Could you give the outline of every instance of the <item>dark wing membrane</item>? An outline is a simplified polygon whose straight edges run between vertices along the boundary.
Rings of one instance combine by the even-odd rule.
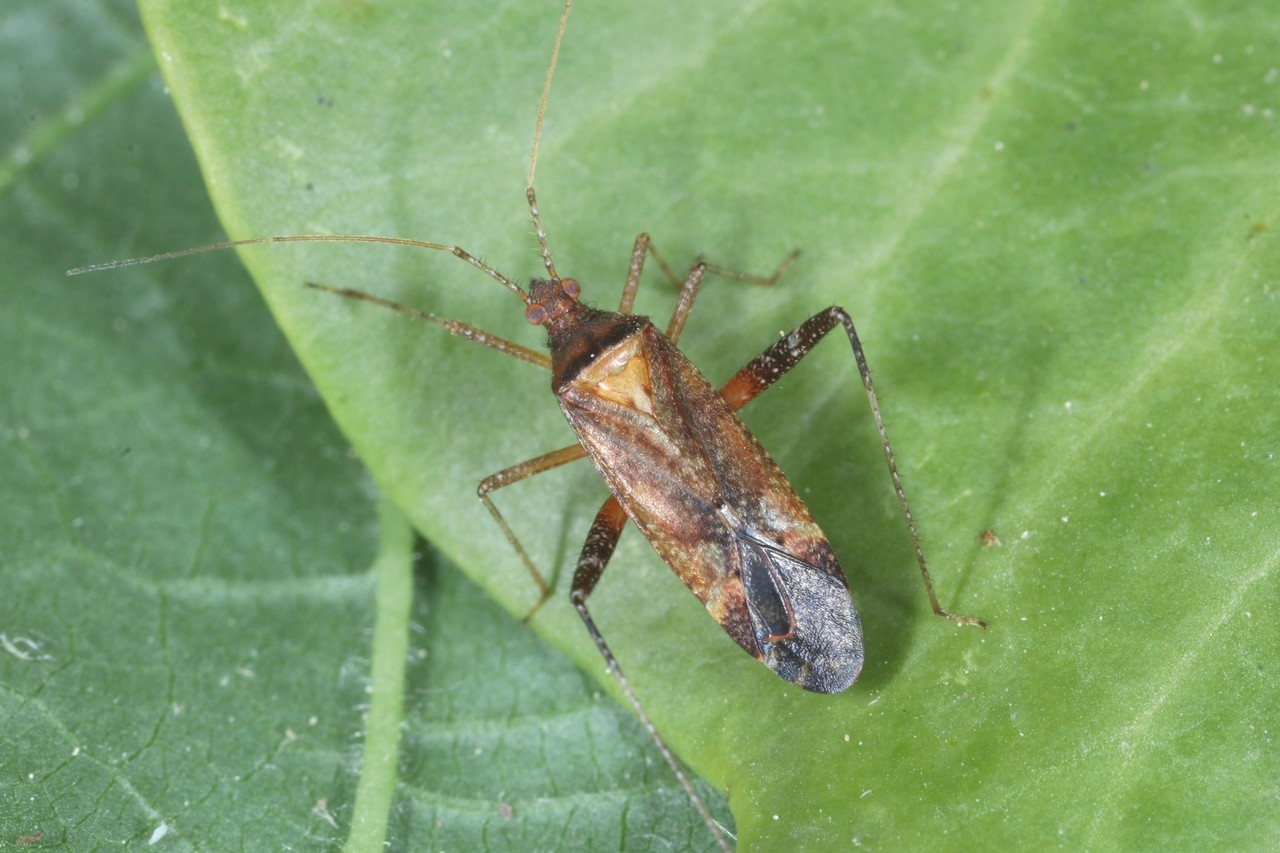
[[[784,550],[757,537],[748,529],[736,531],[736,544],[740,560],[742,582],[746,592],[746,604],[762,660],[781,677],[815,693],[836,693],[847,689],[858,676],[864,658],[860,622],[842,579],[801,560]]]

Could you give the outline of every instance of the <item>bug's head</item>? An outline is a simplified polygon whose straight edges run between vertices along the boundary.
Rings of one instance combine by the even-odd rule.
[[[525,313],[526,320],[533,325],[547,326],[550,331],[574,313],[575,309],[581,307],[577,299],[581,288],[574,278],[537,280],[531,282],[529,296]]]

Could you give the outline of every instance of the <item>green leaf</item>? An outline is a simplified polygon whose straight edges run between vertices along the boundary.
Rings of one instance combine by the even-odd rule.
[[[557,265],[602,306],[615,301],[635,233],[645,229],[677,265],[701,253],[735,269],[767,270],[797,245],[803,261],[772,290],[719,282],[703,290],[682,343],[715,382],[816,310],[839,302],[858,322],[944,606],[991,620],[986,633],[930,618],[847,350],[831,342],[745,413],[833,538],[865,621],[869,657],[859,684],[836,698],[802,694],[739,652],[632,531],[591,601],[597,619],[659,727],[689,764],[728,794],[743,849],[849,846],[1253,846],[1276,835],[1277,601],[1277,215],[1277,24],[1267,10],[1096,4],[760,4],[583,4],[574,12],[547,117],[537,186]],[[140,48],[123,13],[82,20],[61,46],[56,6],[29,4],[35,47],[3,74],[18,121],[5,121],[5,340],[16,340],[4,387],[4,633],[15,649],[4,656],[3,838],[44,831],[73,847],[149,838],[161,823],[193,847],[346,837],[374,603],[375,497],[225,256],[64,282],[61,267],[214,241],[181,143],[150,82],[136,92]],[[222,221],[233,238],[286,233],[391,234],[460,244],[517,279],[539,272],[522,197],[530,130],[557,13],[555,1],[489,10],[318,2],[292,5],[146,3],[146,22]],[[243,256],[333,417],[383,490],[428,538],[514,615],[524,614],[536,593],[473,493],[483,475],[571,441],[539,372],[395,315],[302,288],[304,280],[361,288],[537,346],[514,298],[446,254],[333,244],[246,249]],[[399,786],[389,830],[394,845],[508,848],[707,846],[673,782],[618,710],[600,728],[575,672],[526,666],[537,645],[516,623],[490,613],[445,569],[417,573],[413,640]],[[566,598],[567,572],[604,490],[583,462],[497,493],[536,562],[557,572],[557,594],[530,626],[613,690]],[[568,738],[528,722],[537,707],[574,710]],[[663,316],[672,298],[654,276],[639,308]],[[642,776],[600,766],[616,739]],[[59,119],[69,105],[104,114],[89,126]],[[632,824],[642,802],[659,816]]]
[[[573,666],[432,556],[409,575],[403,528],[377,511],[377,494],[232,256],[67,279],[68,266],[214,241],[222,234],[133,9],[126,3],[41,2],[6,11],[0,72],[0,235],[5,263],[0,282],[0,337],[7,345],[0,415],[0,847],[35,842],[79,851],[104,848],[237,849],[373,849],[388,818],[398,846],[472,849],[480,836],[507,847],[648,847],[646,839],[666,839],[674,849],[707,845],[677,783],[652,761],[648,736]],[[413,740],[399,744],[401,718]],[[412,603],[399,591],[412,578]],[[408,658],[394,647],[412,638]],[[398,799],[387,811],[387,785]]]

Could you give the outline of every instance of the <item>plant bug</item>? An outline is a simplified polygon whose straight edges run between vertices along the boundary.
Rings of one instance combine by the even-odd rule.
[[[836,305],[819,312],[763,351],[717,391],[677,348],[687,318],[707,273],[768,284],[777,280],[797,257],[792,253],[771,276],[749,276],[700,261],[680,280],[644,233],[635,240],[617,312],[584,306],[576,280],[558,275],[533,187],[543,120],[572,2],[565,0],[537,112],[525,192],[546,276],[525,288],[458,246],[392,237],[307,235],[254,238],[77,270],[112,268],[236,246],[290,242],[365,242],[404,245],[452,253],[520,297],[529,323],[546,328],[550,356],[492,335],[479,328],[355,290],[309,283],[315,289],[381,306],[442,326],[446,331],[550,371],[552,390],[579,441],[487,476],[478,487],[479,496],[541,591],[527,619],[553,592],[490,495],[499,489],[580,458],[590,458],[612,492],[594,518],[576,565],[570,593],[572,603],[632,707],[721,847],[729,845],[681,766],[653,724],[590,613],[587,602],[630,520],[736,643],[784,679],[813,692],[838,693],[857,679],[864,658],[861,627],[843,572],[827,539],[778,467],[735,413],[799,363],[829,332],[842,327],[850,342],[931,605],[937,616],[980,626],[983,622],[943,611],[935,594],[879,408],[866,360],[851,317]],[[644,266],[650,258],[679,290],[678,301],[664,331],[632,311]]]

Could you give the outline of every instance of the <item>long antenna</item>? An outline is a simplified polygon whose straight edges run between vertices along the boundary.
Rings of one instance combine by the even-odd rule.
[[[566,0],[559,23],[539,103],[532,142],[529,168],[526,185],[528,190],[533,188],[536,165],[539,153],[541,132],[543,120],[548,103],[554,74],[572,5],[572,0]]]
[[[370,235],[280,235],[227,241],[142,257],[111,261],[79,267],[67,271],[68,276],[118,269],[245,246],[276,243],[324,242],[347,243],[371,243],[427,249],[447,252],[465,261],[500,283],[527,303],[529,297],[520,286],[499,272],[460,247],[428,241],[397,237]]]
[[[535,233],[548,275],[554,281],[560,280],[555,270],[553,259],[547,243],[547,236],[539,213],[534,186],[534,179],[539,151],[542,126],[560,50],[572,6],[572,0],[566,0],[559,23],[539,103],[531,147],[530,162],[526,185],[526,194],[535,228]]]

